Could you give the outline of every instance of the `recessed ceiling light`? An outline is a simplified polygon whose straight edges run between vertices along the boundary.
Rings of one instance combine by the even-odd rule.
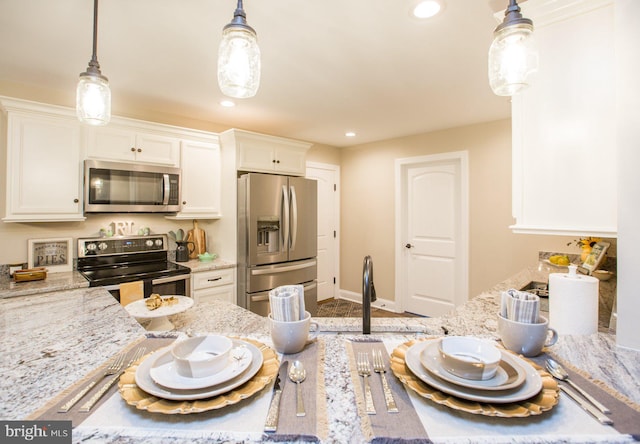
[[[355,137],[356,135],[356,133],[351,131],[347,132],[345,134],[346,137]]]
[[[235,105],[235,103],[233,101],[229,100],[222,100],[220,103],[221,106],[226,107],[234,107]]]
[[[421,19],[433,17],[441,11],[442,5],[439,1],[435,0],[425,0],[420,2],[414,7],[413,12],[414,16]]]

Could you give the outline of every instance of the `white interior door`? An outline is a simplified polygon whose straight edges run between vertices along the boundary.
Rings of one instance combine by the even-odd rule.
[[[324,164],[308,162],[306,170],[306,178],[318,180],[318,222],[317,226],[318,244],[317,266],[318,278],[318,300],[321,301],[326,299],[338,297],[339,281],[339,200],[338,188],[340,174],[338,165]]]
[[[468,300],[468,171],[466,151],[396,160],[397,203],[396,244],[397,253],[396,260],[397,292],[403,310],[426,316],[441,316]]]

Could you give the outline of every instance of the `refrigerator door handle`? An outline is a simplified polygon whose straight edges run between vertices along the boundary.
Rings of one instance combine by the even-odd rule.
[[[288,250],[289,241],[290,235],[290,226],[289,221],[290,216],[289,207],[289,196],[286,185],[282,185],[282,197],[281,218],[283,227],[282,232],[281,240],[282,242],[283,250]]]
[[[275,268],[271,268],[253,269],[251,271],[251,275],[254,276],[262,275],[275,274],[292,271],[299,270],[316,266],[316,261],[314,260],[305,263],[287,266],[283,266]]]
[[[251,302],[258,302],[269,301],[269,295],[270,291],[265,291],[257,293],[251,294],[250,298]],[[304,290],[307,291],[313,289],[317,287],[317,285],[315,281],[312,282],[306,285],[304,285]]]
[[[291,200],[291,220],[290,224],[291,240],[289,248],[291,250],[295,250],[297,237],[298,214],[297,207],[297,198],[295,188],[294,186],[290,186],[290,190],[291,194],[290,198]]]

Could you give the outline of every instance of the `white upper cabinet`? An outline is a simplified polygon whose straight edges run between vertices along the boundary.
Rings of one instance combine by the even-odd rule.
[[[182,171],[181,182],[182,210],[170,219],[216,219],[221,217],[221,167],[220,148],[216,138],[210,142],[182,141],[181,146],[181,165]]]
[[[1,98],[0,101],[3,113],[3,151],[6,168],[4,178],[6,186],[4,222],[77,221],[83,221],[82,182],[81,125],[74,113],[64,108],[43,105],[32,102]]]
[[[146,163],[173,166],[179,166],[180,158],[180,136],[167,131],[164,126],[151,124],[143,122],[115,118],[105,127],[86,127],[86,143],[87,157],[97,159]]]
[[[298,176],[304,176],[306,168],[306,153],[312,144],[295,140],[261,134],[235,129],[231,129],[220,134],[221,142],[235,147],[236,155],[236,170],[241,171],[271,173]]]
[[[576,235],[592,235],[615,238],[617,230],[616,145],[615,114],[616,106],[614,36],[614,2],[610,0],[530,0],[521,4],[523,15],[533,20],[540,57],[539,70],[530,88],[512,98],[513,150],[513,215],[516,220],[513,231],[523,233]]]

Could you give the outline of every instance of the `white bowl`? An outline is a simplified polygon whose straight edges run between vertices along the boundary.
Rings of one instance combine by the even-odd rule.
[[[232,347],[232,342],[229,338],[219,335],[207,335],[205,336],[193,337],[176,343],[171,350],[172,355],[176,365],[176,370],[178,374],[185,377],[198,378],[204,378],[215,374],[223,370],[228,363],[229,354]]]
[[[497,370],[501,359],[501,353],[494,345],[486,341],[474,337],[452,336],[442,338],[439,345],[439,351],[442,367],[450,373],[461,378],[473,380],[487,380],[495,376]]]

